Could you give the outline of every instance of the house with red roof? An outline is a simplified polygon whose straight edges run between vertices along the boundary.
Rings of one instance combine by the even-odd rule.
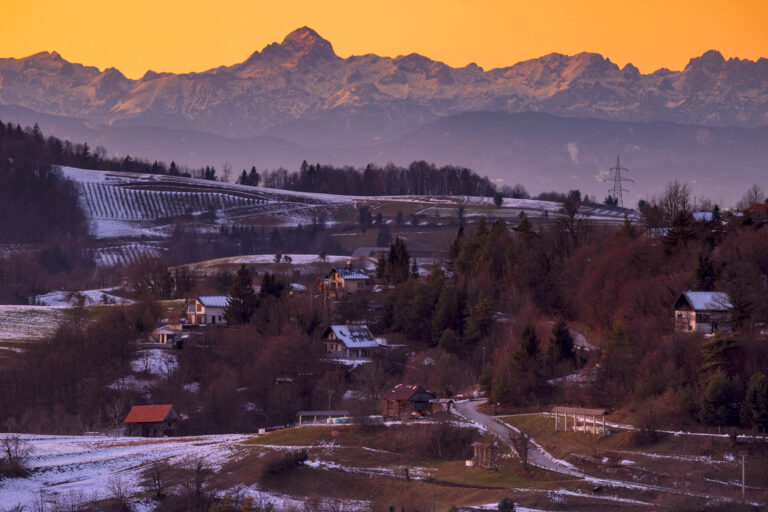
[[[172,405],[147,405],[133,406],[123,422],[127,429],[127,434],[131,436],[150,437],[156,437],[173,434],[175,430],[175,424],[179,418]]]

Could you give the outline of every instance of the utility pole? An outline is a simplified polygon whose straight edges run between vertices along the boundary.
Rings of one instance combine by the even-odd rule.
[[[630,192],[622,187],[622,182],[633,182],[635,181],[621,175],[622,170],[628,173],[629,169],[621,167],[620,162],[619,155],[617,155],[617,159],[616,166],[609,169],[613,172],[613,177],[606,178],[603,180],[607,183],[612,183],[612,187],[609,191],[609,194],[616,200],[619,207],[624,207],[623,200],[623,192]]]
[[[742,502],[746,501],[745,500],[745,454],[743,453],[741,454],[742,458],[741,464],[742,468]]]

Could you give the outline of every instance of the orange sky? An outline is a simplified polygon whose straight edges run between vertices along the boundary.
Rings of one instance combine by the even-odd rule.
[[[768,0],[610,0],[538,0],[525,2],[514,0],[308,0],[220,0],[216,1],[138,0],[131,1],[95,0],[0,0],[0,57],[21,57],[45,50],[56,50],[66,59],[103,68],[113,66],[135,79],[149,69],[175,72],[198,71],[242,61],[254,51],[282,38],[290,31],[304,25],[312,27],[332,43],[339,56],[368,53],[391,56],[416,52],[458,67],[474,62],[488,69],[553,52],[572,54],[582,51],[598,51],[621,66],[630,61],[646,74],[660,67],[682,69],[690,58],[710,49],[719,49],[725,56],[755,59],[768,55]]]

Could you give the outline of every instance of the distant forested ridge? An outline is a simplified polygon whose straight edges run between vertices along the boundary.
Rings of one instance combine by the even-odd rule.
[[[331,165],[309,164],[304,160],[299,171],[291,172],[284,169],[263,172],[263,186],[297,191],[349,195],[375,196],[384,195],[465,195],[490,197],[496,192],[496,188],[487,177],[481,177],[471,169],[451,165],[439,166],[422,161],[413,162],[407,167],[401,167],[391,164],[381,167],[371,164],[362,169],[357,169],[351,166],[335,167]]]

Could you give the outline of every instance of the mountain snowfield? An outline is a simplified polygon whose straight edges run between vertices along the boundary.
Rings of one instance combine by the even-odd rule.
[[[270,135],[296,140],[294,133],[312,125],[334,127],[346,119],[355,119],[355,129],[344,132],[363,144],[396,137],[440,116],[480,110],[529,111],[627,121],[667,121],[718,126],[759,126],[768,124],[768,60],[725,59],[715,50],[691,59],[683,71],[658,70],[644,76],[631,63],[621,68],[600,54],[582,53],[571,56],[554,53],[503,68],[484,70],[473,63],[459,69],[414,53],[393,58],[370,54],[339,58],[327,40],[306,26],[289,33],[281,43],[270,44],[242,62],[197,73],[174,74],[149,71],[139,80],[128,79],[116,68],[103,69],[68,62],[56,52],[45,52],[20,59],[0,59],[0,104],[21,106],[43,113],[80,118],[99,124],[151,124],[172,128],[188,128],[230,137]],[[316,131],[317,140],[328,139],[321,131]]]
[[[197,73],[178,74],[150,72],[133,81],[114,68],[104,70],[66,61],[60,54],[45,52],[19,59],[0,59],[0,118],[6,122],[40,125],[44,133],[104,147],[114,156],[132,155],[198,167],[228,165],[234,168],[297,168],[302,161],[361,166],[371,163],[407,165],[416,160],[464,166],[507,184],[523,183],[531,192],[575,189],[602,198],[608,192],[602,176],[620,154],[636,180],[631,189],[631,203],[658,193],[671,178],[690,183],[695,195],[732,207],[751,183],[761,181],[768,161],[768,60],[727,59],[715,50],[691,59],[682,71],[659,70],[643,75],[630,63],[621,68],[600,54],[582,53],[570,56],[555,53],[502,68],[485,70],[473,64],[458,69],[417,54],[392,57],[372,55],[337,57],[330,42],[305,26],[238,63]],[[118,232],[122,226],[103,223],[106,232]],[[166,206],[174,209],[171,195]]]

